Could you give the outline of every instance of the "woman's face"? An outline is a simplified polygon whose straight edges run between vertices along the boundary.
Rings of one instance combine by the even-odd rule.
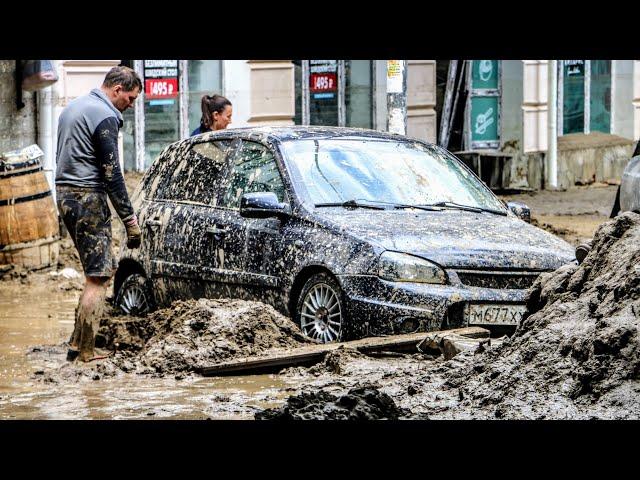
[[[226,104],[224,109],[221,113],[217,112],[213,112],[213,129],[218,130],[225,129],[231,123],[232,115],[232,106]]]

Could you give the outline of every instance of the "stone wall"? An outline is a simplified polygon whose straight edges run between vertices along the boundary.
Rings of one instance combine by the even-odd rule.
[[[623,171],[633,153],[634,141],[614,135],[593,132],[589,134],[574,134],[559,136],[558,141],[558,187],[567,188],[577,184],[587,184],[595,182],[619,181]]]
[[[16,103],[15,60],[0,60],[0,152],[13,150],[37,143],[36,92],[23,92],[23,101],[26,105],[18,111]]]

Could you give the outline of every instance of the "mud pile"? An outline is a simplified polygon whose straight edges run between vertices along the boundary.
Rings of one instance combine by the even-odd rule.
[[[234,358],[260,354],[274,348],[296,347],[307,342],[298,328],[293,322],[276,311],[271,306],[258,302],[224,299],[202,299],[175,302],[171,307],[157,311],[143,318],[113,317],[103,319],[95,345],[117,352],[110,360],[117,368],[126,372],[133,371],[140,373],[161,373],[194,372],[203,367]]]
[[[431,412],[450,418],[462,416],[504,418],[640,418],[640,354],[638,322],[640,311],[640,215],[628,212],[600,226],[595,235],[592,250],[582,265],[567,265],[554,272],[541,275],[531,289],[528,298],[529,315],[522,323],[511,339],[495,349],[480,355],[466,355],[460,367],[441,365],[435,373],[441,373],[446,379],[441,388],[457,396],[458,403],[445,408],[436,406]]]
[[[290,348],[309,343],[295,324],[270,306],[259,302],[225,299],[201,299],[174,302],[171,307],[159,310],[145,317],[121,316],[112,308],[108,308],[100,323],[100,329],[96,337],[96,354],[111,354],[108,358],[85,364],[65,361],[67,345],[33,347],[29,354],[47,361],[51,367],[35,373],[34,379],[45,382],[54,383],[71,381],[96,380],[106,377],[112,377],[125,373],[148,374],[159,377],[175,374],[177,379],[202,368],[223,361],[246,356],[263,354],[274,348]]]
[[[257,420],[322,420],[326,419],[333,420],[377,420],[381,419],[395,420],[410,415],[409,411],[398,407],[390,396],[381,392],[373,386],[362,386],[351,390],[345,395],[337,397],[324,391],[305,393],[295,396],[289,397],[285,405],[276,409],[268,409],[254,414]]]

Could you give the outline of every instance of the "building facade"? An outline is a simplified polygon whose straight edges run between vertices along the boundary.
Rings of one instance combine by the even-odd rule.
[[[498,154],[507,158],[507,187],[522,188],[568,187],[577,184],[618,180],[640,134],[640,60],[480,60],[464,61],[442,60],[408,60],[406,71],[408,136],[442,144],[453,151],[474,151],[481,155]],[[187,136],[200,124],[200,100],[203,94],[221,93],[235,106],[231,128],[255,125],[338,125],[387,130],[386,60],[56,60],[59,81],[47,89],[21,95],[24,106],[18,110],[14,60],[0,60],[0,148],[5,151],[36,143],[45,151],[45,169],[52,184],[55,165],[57,118],[68,101],[100,85],[108,69],[120,64],[130,65],[142,75],[146,90],[133,108],[124,113],[125,122],[121,132],[120,155],[125,170],[145,170],[167,144]],[[449,82],[460,94],[457,99],[449,95]],[[453,62],[457,62],[459,77],[451,76]],[[548,122],[552,111],[555,122]]]
[[[575,185],[619,180],[625,166],[633,151],[633,144],[640,136],[640,62],[632,60],[469,60],[465,71],[467,92],[464,111],[462,144],[457,147],[462,150],[475,150],[492,154],[496,151],[509,156],[508,169],[509,186],[538,189],[548,187],[566,188]]]

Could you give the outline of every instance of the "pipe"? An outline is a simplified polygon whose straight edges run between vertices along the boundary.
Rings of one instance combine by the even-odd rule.
[[[37,97],[38,105],[38,133],[37,142],[44,154],[43,161],[43,169],[51,190],[55,190],[54,180],[55,170],[55,153],[53,149],[52,126],[53,121],[52,110],[52,87],[50,86],[38,91]]]
[[[548,121],[547,126],[548,132],[546,172],[547,172],[547,185],[552,188],[558,188],[557,145],[558,130],[557,127],[557,92],[558,88],[557,69],[557,60],[549,60],[547,64],[548,72]]]

